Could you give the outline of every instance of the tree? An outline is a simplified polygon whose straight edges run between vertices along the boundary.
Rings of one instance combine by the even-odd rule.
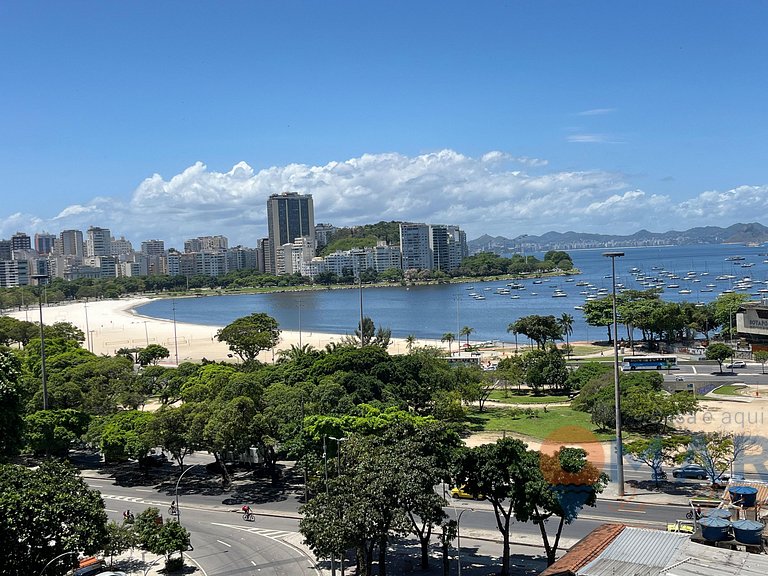
[[[118,555],[134,547],[138,544],[138,540],[132,526],[124,524],[118,524],[115,522],[110,522],[107,526],[107,537],[104,549],[104,556],[110,556],[110,567],[112,564],[113,556]]]
[[[250,362],[256,360],[261,351],[273,348],[278,343],[280,336],[280,330],[275,319],[264,313],[256,313],[237,319],[217,332],[216,337],[218,341],[227,343],[231,351],[236,354],[244,362]]]
[[[529,478],[536,474],[537,464],[526,451],[526,445],[521,440],[504,438],[493,444],[487,444],[460,451],[454,464],[453,480],[456,485],[464,485],[466,491],[475,494],[482,494],[492,505],[496,519],[497,527],[502,536],[503,546],[501,576],[510,576],[510,527],[513,516],[527,504],[526,483]]]
[[[155,417],[153,413],[136,411],[119,412],[110,417],[104,426],[101,436],[101,450],[106,461],[122,461],[132,458],[139,460],[140,465],[155,443],[152,428],[152,422]]]
[[[151,424],[153,437],[160,446],[171,454],[183,471],[185,457],[193,452],[197,446],[198,439],[195,433],[194,420],[197,415],[197,411],[194,403],[185,403],[177,407],[171,407],[165,406],[156,412]]]
[[[679,435],[665,436],[657,435],[649,438],[638,438],[624,444],[622,451],[636,461],[645,464],[651,468],[652,476],[657,488],[663,476],[663,465],[674,463],[675,459],[681,448],[690,442],[690,437]]]
[[[21,365],[17,358],[11,352],[0,349],[0,461],[16,455],[22,446],[23,442],[23,406],[21,390]]]
[[[692,461],[702,466],[713,486],[717,485],[721,477],[727,473],[737,459],[757,444],[756,439],[751,434],[716,431],[712,432],[696,433],[692,437],[687,451],[678,458],[679,461],[687,460]]]
[[[555,562],[560,539],[564,525],[573,523],[584,506],[596,506],[597,495],[604,490],[609,480],[607,476],[586,459],[587,452],[580,448],[562,447],[551,455],[528,450],[527,456],[534,464],[538,458],[538,466],[530,467],[525,488],[525,497],[516,511],[516,519],[523,522],[532,521],[539,526],[549,566]],[[553,542],[550,542],[545,523],[553,516],[560,517]]]
[[[563,334],[564,334],[566,341],[566,347],[567,355],[570,356],[570,349],[569,338],[573,332],[573,328],[574,318],[571,314],[563,313],[558,320],[558,323]]]
[[[722,366],[723,361],[733,356],[733,349],[724,343],[713,343],[708,346],[705,351],[705,358],[708,360],[714,360],[718,362],[719,368],[719,372],[723,373]]]
[[[586,322],[591,326],[599,327],[603,326],[607,328],[608,337],[608,341],[612,343],[612,331],[611,327],[613,322],[613,306],[611,297],[606,297],[588,301],[584,304],[584,308],[583,312]]]
[[[406,347],[409,354],[412,352],[413,346],[414,346],[416,342],[416,338],[413,334],[409,334],[405,339],[406,343]]]
[[[561,352],[553,346],[547,350],[543,349],[530,350],[521,357],[525,381],[537,394],[541,393],[547,384],[553,389],[563,389],[568,379],[568,373],[566,363]]]
[[[353,336],[348,339],[348,343],[354,346],[362,348],[369,346],[376,346],[385,349],[389,347],[391,336],[391,329],[379,327],[378,332],[373,321],[370,317],[365,316],[362,320],[362,324],[359,323]]]
[[[2,521],[0,532],[0,574],[39,574],[48,562],[57,556],[72,551],[81,550],[88,554],[94,554],[102,549],[107,539],[107,518],[100,494],[88,486],[73,466],[65,462],[45,461],[35,471],[16,465],[0,465],[0,517]],[[65,557],[52,563],[45,571],[49,574],[63,574],[69,566],[69,558]]]
[[[513,323],[509,324],[507,331],[525,335],[536,343],[539,349],[545,349],[548,341],[554,342],[563,338],[563,328],[557,319],[552,315],[545,316],[539,315],[528,315],[520,318]]]
[[[758,350],[753,353],[753,359],[761,364],[762,369],[762,373],[765,374],[765,365],[768,360],[768,350]]]
[[[161,525],[150,542],[149,551],[155,554],[165,555],[166,571],[175,570],[180,570],[183,566],[183,552],[189,549],[190,541],[190,534],[179,522],[171,521],[167,521]],[[173,560],[171,556],[175,553],[179,554],[178,560]]]
[[[452,355],[451,348],[452,343],[456,338],[454,334],[450,332],[448,332],[443,334],[441,338],[441,342],[447,342],[449,347],[449,356]]]
[[[735,315],[741,305],[750,298],[747,294],[735,292],[721,294],[713,303],[714,309],[714,318],[718,325],[723,327],[722,332],[727,331],[729,338],[733,338],[732,328],[735,322]]]
[[[25,419],[25,437],[28,449],[36,455],[44,454],[66,457],[72,442],[84,434],[87,429],[90,418],[86,413],[72,409],[62,409],[60,410],[41,410],[29,415]]]
[[[137,356],[139,364],[144,367],[150,365],[156,366],[161,359],[170,357],[170,352],[166,347],[155,344],[150,344],[150,345],[139,350]]]
[[[459,334],[461,336],[466,336],[466,347],[469,347],[469,337],[475,330],[474,328],[467,326],[463,326]]]

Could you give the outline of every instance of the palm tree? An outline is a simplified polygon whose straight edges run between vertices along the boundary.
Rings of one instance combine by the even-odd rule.
[[[405,339],[408,352],[410,354],[414,345],[416,341],[416,337],[412,334],[409,334]]]
[[[558,320],[558,322],[565,336],[566,340],[566,347],[567,355],[570,356],[569,336],[573,333],[573,325],[574,319],[572,315],[565,313],[563,313]]]
[[[455,336],[452,332],[448,332],[443,334],[441,338],[441,342],[447,342],[449,347],[449,356],[452,355],[451,346],[452,342],[455,340]]]
[[[466,336],[466,346],[468,349],[469,345],[469,337],[471,333],[475,331],[475,329],[473,328],[468,326],[464,326],[461,330],[460,332],[460,336]]]

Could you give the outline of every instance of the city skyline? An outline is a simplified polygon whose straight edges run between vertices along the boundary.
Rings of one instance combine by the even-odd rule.
[[[598,1],[571,5],[553,2],[470,5],[458,2],[324,3],[235,3],[224,9],[214,3],[86,3],[13,3],[0,6],[0,48],[8,55],[0,69],[4,89],[0,95],[0,180],[5,204],[0,212],[0,237],[103,226],[136,242],[157,238],[179,248],[187,237],[224,234],[236,245],[254,246],[268,231],[264,205],[270,195],[290,192],[313,195],[316,221],[342,226],[388,221],[458,223],[468,236],[540,234],[551,230],[627,234],[643,228],[655,231],[768,220],[768,180],[762,160],[768,151],[762,28],[768,8],[762,4],[648,2],[638,7]]]

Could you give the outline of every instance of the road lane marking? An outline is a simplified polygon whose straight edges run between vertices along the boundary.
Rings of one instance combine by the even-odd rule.
[[[104,485],[91,484],[88,486],[98,488],[102,488],[103,486]]]
[[[154,493],[154,491],[153,490],[145,489],[138,489],[138,488],[134,490],[138,492],[143,492]]]
[[[274,534],[278,531],[261,528],[257,528],[245,526],[228,524],[224,523],[212,522],[211,525],[225,527],[232,529],[244,531],[271,539],[275,542],[289,548],[300,555],[301,557],[309,559],[312,563],[312,567],[319,576],[323,573],[315,564],[315,561],[312,556],[308,555],[306,551],[298,547],[293,544],[282,539],[283,537],[294,534],[297,532],[285,531],[281,537],[269,536],[268,533]]]
[[[256,566],[258,565],[254,562],[256,561],[251,560],[251,564],[254,566]]]
[[[104,510],[107,512],[117,513],[118,511],[119,510],[115,510],[106,508]]]
[[[217,539],[216,541],[226,546],[231,548],[231,545],[228,543]]]

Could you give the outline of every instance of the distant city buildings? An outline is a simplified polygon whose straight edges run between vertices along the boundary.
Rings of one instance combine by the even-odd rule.
[[[235,270],[252,270],[279,275],[299,274],[313,279],[322,274],[333,274],[339,277],[356,277],[367,271],[381,273],[390,270],[437,270],[447,273],[454,271],[468,254],[466,236],[459,226],[404,222],[400,224],[400,244],[379,241],[376,246],[336,251],[324,257],[317,256],[319,250],[328,245],[337,228],[329,223],[315,224],[312,195],[284,192],[272,195],[266,200],[268,236],[258,240],[255,248],[241,246],[229,247],[228,237],[220,235],[202,236],[184,240],[183,253],[173,248],[167,249],[163,240],[155,239],[142,240],[138,252],[125,236],[115,237],[107,227],[91,226],[84,232],[73,229],[63,230],[57,235],[46,232],[34,233],[34,242],[25,232],[17,232],[8,240],[0,239],[0,288],[31,284],[30,276],[43,274],[66,280],[164,275],[177,276],[220,276]]]

